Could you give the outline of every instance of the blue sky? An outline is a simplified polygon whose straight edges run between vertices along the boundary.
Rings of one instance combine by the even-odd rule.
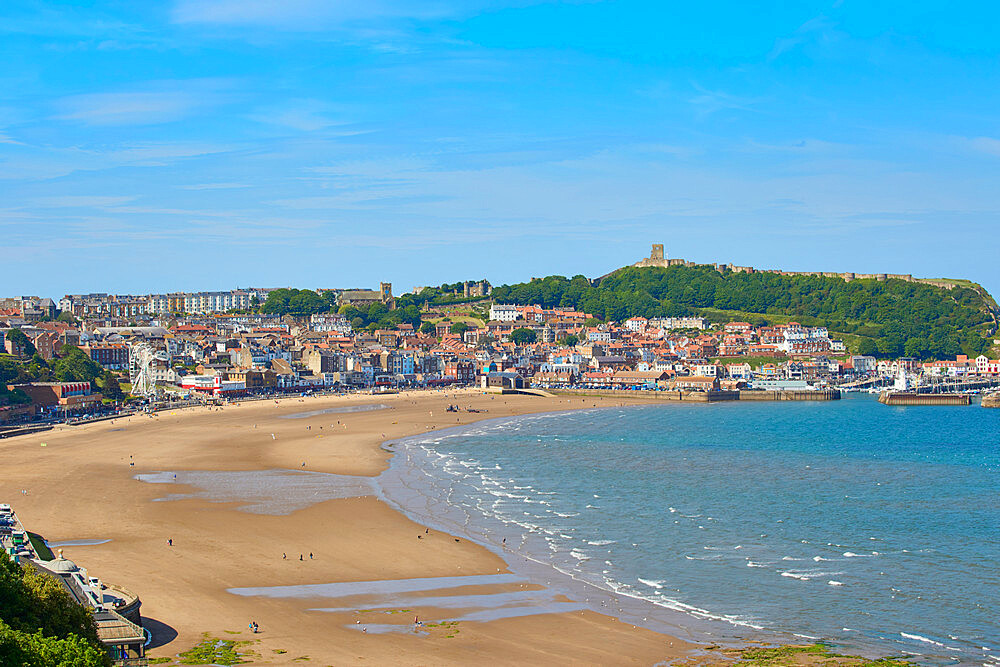
[[[651,242],[663,242],[669,256],[800,270],[882,271],[971,278],[1000,294],[1000,38],[1000,5],[994,3],[740,2],[473,0],[203,0],[76,2],[6,0],[0,14],[0,293],[58,296],[68,292],[139,292],[284,285],[312,287],[394,284],[395,289],[484,277],[497,284],[557,273],[596,276],[646,255]]]

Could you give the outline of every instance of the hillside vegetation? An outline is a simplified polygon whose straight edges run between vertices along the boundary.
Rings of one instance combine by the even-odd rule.
[[[96,626],[90,611],[77,604],[56,580],[37,572],[33,568],[16,564],[4,553],[0,552],[0,664],[24,667],[53,667],[58,666],[87,667],[104,667],[111,664],[98,639]]]
[[[635,316],[651,317],[702,314],[715,321],[745,318],[756,324],[794,319],[805,325],[825,325],[833,334],[844,334],[852,352],[882,356],[912,356],[924,359],[949,357],[962,353],[977,355],[990,349],[995,320],[984,290],[961,286],[949,289],[929,284],[898,280],[878,281],[805,276],[786,276],[774,273],[720,273],[710,266],[677,266],[666,268],[624,268],[604,278],[596,288],[583,276],[569,278],[558,276],[494,288],[493,297],[497,303],[538,304],[546,308],[573,307],[602,319],[619,321]],[[720,318],[721,311],[741,315]]]
[[[100,389],[106,398],[117,400],[124,398],[118,381],[114,374],[104,368],[76,346],[66,344],[59,349],[58,356],[47,361],[32,347],[28,349],[29,356],[20,358],[5,354],[0,354],[0,406],[7,404],[13,405],[31,403],[30,398],[20,389],[7,390],[8,384],[39,382],[88,382]]]

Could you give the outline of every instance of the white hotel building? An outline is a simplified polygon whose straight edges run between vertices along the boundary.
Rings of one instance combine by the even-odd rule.
[[[512,322],[517,320],[520,316],[520,312],[518,307],[514,305],[510,305],[492,304],[490,311],[490,321]]]

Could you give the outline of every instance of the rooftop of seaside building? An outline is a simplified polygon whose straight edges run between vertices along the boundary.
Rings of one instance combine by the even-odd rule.
[[[142,627],[130,621],[112,610],[95,611],[94,616],[97,626],[98,636],[101,642],[106,645],[126,645],[145,641],[145,633]]]

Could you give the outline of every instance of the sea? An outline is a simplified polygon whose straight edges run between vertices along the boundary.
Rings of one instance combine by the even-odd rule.
[[[599,609],[638,624],[706,640],[824,641],[837,650],[872,656],[907,656],[923,664],[1000,665],[1000,411],[973,406],[884,406],[866,394],[829,402],[740,402],[596,408],[492,420],[386,443],[396,456],[378,482],[382,497],[420,522],[479,542],[504,555],[514,568],[533,568],[533,576],[581,595]]]

